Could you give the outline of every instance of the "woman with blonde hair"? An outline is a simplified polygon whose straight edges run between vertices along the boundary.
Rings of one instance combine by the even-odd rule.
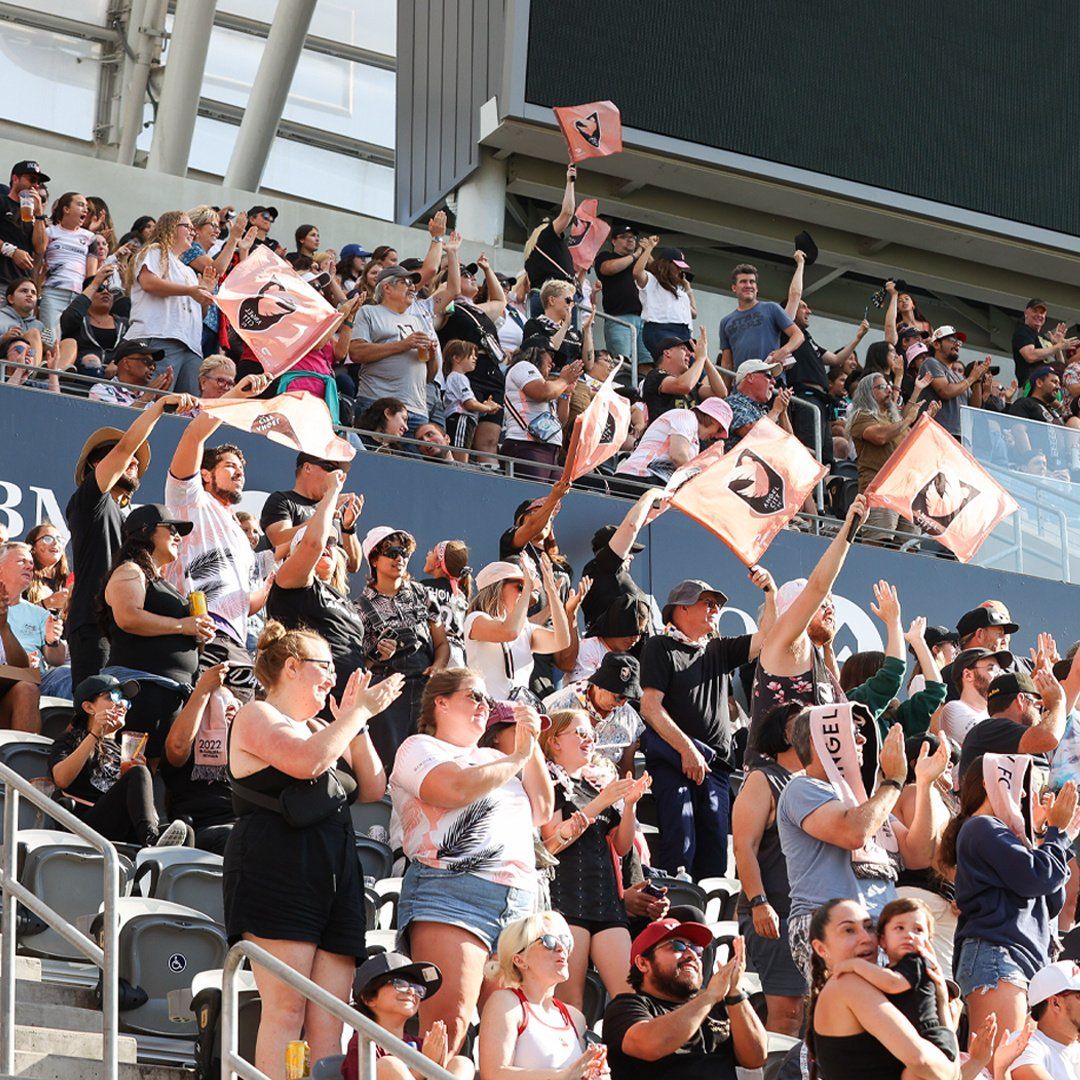
[[[337,703],[331,700],[332,723],[317,720],[335,683],[334,657],[327,642],[314,631],[288,630],[271,619],[259,639],[254,672],[267,697],[241,707],[232,723],[228,749],[228,771],[237,818],[224,854],[225,923],[230,944],[244,938],[259,946],[347,1003],[357,960],[365,957],[363,883],[348,802],[379,800],[386,790],[386,777],[370,740],[369,723],[399,695],[403,679],[395,675],[372,687],[370,676],[355,670]],[[253,971],[263,1005],[254,1065],[268,1075],[280,1076],[286,1044],[303,1036],[311,1046],[313,1060],[340,1052],[342,1024],[254,963]]]
[[[555,996],[556,990],[568,980],[574,945],[567,923],[557,911],[528,915],[508,925],[499,936],[497,960],[489,965],[493,978],[497,976],[503,988],[495,991],[486,1002],[481,1019],[479,1039],[481,1076],[488,1080],[578,1080],[587,1075],[606,1074],[606,1048],[601,1045],[585,1047],[585,1019],[577,1007],[565,1004]]]
[[[180,211],[167,211],[159,217],[150,240],[133,259],[131,289],[131,322],[127,337],[149,339],[151,349],[163,351],[165,363],[174,375],[173,385],[179,392],[198,394],[198,372],[202,357],[202,322],[204,309],[210,305],[216,278],[213,268],[206,269],[201,276],[183,264],[181,257],[192,245],[194,229],[190,215]]]
[[[198,371],[198,396],[204,400],[212,400],[222,397],[236,384],[236,367],[231,358],[221,353],[216,353],[205,358],[200,365]]]
[[[226,240],[218,252],[211,258],[210,252],[221,237],[221,219],[218,210],[208,205],[200,205],[187,212],[193,227],[191,247],[181,255],[181,262],[200,274],[212,267],[220,279],[229,268],[238,243],[245,230],[247,222],[246,213],[240,212],[230,223]]]

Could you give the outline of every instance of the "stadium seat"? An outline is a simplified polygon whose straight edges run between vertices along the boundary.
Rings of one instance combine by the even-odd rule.
[[[639,823],[654,826],[658,826],[656,802],[654,794],[650,791],[646,791],[639,800],[636,807],[636,816]]]
[[[53,741],[67,729],[75,714],[73,701],[56,697],[44,696],[40,699],[39,706],[41,721],[41,734]]]
[[[224,924],[222,876],[223,858],[218,855],[189,847],[143,848],[136,856],[133,890],[138,889],[141,896],[170,901],[196,910],[220,925]]]
[[[340,1080],[346,1054],[327,1056],[312,1064],[310,1076],[312,1080]]]
[[[768,1032],[768,1056],[762,1071],[764,1080],[776,1080],[782,1066],[791,1049],[800,1043],[799,1039],[773,1032]]]
[[[130,989],[133,1004],[145,995],[145,1000],[126,1009],[121,1001],[120,1030],[138,1034],[192,1038],[199,1033],[195,1019],[174,1020],[169,1003],[169,992],[190,987],[194,974],[221,967],[227,950],[225,934],[219,925],[198,911],[169,901],[139,897],[120,898],[117,907],[119,926],[118,951],[118,975]],[[104,915],[100,913],[93,926],[99,945],[103,939]]]
[[[698,880],[697,884],[706,894],[706,922],[732,920],[736,918],[737,905],[742,886],[738,879],[730,877],[709,877]]]
[[[356,848],[365,881],[373,882],[392,876],[393,862],[393,853],[388,844],[359,834],[356,838]]]
[[[388,842],[389,836],[391,809],[389,797],[375,802],[355,802],[350,807],[350,812],[357,837],[369,837],[382,842]]]
[[[221,1030],[222,970],[217,968],[199,972],[192,980],[190,986],[190,1010],[197,1026],[196,1047],[196,1080],[218,1080],[221,1074]],[[238,992],[238,1053],[248,1061],[254,1061],[256,1037],[261,1016],[261,1003],[252,972],[242,966],[235,975]]]
[[[380,953],[396,951],[397,947],[397,930],[368,929],[365,935],[365,959]]]
[[[48,758],[52,745],[52,740],[44,736],[30,733],[5,730],[0,732],[0,762],[10,768],[25,779],[34,782],[42,791],[49,791],[53,786],[49,777]],[[19,803],[19,827],[35,829],[57,829],[56,822],[43,811],[24,798]],[[3,828],[3,785],[0,783],[0,836]]]
[[[397,910],[403,879],[399,877],[388,877],[375,882],[373,889],[380,899],[380,904],[378,920],[378,927],[382,929],[396,929],[397,923]]]
[[[582,1009],[587,1027],[593,1029],[601,1020],[609,1000],[606,989],[599,975],[594,970],[590,969],[586,973]]]
[[[365,885],[364,892],[365,925],[373,928],[377,928],[379,923],[379,918],[380,896],[369,886]]]
[[[697,884],[674,877],[662,876],[654,876],[650,879],[656,886],[667,888],[667,897],[671,906],[686,905],[694,906],[704,912],[706,908],[707,895],[704,889]]]
[[[19,833],[18,881],[73,925],[79,917],[93,915],[99,910],[103,900],[103,856],[86,840],[65,831],[31,829]],[[84,955],[69,944],[55,931],[32,920],[36,925],[20,935],[19,950],[22,954],[51,959],[84,961]],[[129,890],[133,867],[131,861],[121,854],[120,893],[125,896]]]

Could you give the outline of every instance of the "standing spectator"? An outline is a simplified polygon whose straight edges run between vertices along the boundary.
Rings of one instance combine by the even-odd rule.
[[[611,1000],[604,1014],[603,1037],[608,1049],[612,1080],[666,1080],[670,1078],[736,1080],[736,1067],[751,1070],[760,1068],[767,1058],[767,1033],[740,984],[745,970],[745,948],[741,938],[734,939],[730,959],[706,977],[701,960],[703,950],[712,944],[712,932],[701,923],[666,918],[650,923],[634,940],[631,951],[630,983],[634,991]]]
[[[140,681],[140,694],[127,715],[126,728],[148,734],[145,755],[153,764],[160,758],[169,727],[182,706],[199,663],[198,648],[214,637],[214,626],[210,616],[189,614],[187,599],[164,576],[167,568],[178,559],[181,538],[192,532],[192,523],[172,519],[161,505],[148,504],[135,509],[124,522],[121,543],[103,593],[103,615],[110,638],[110,669],[122,669],[122,676]]]
[[[641,383],[641,396],[646,408],[648,423],[652,422],[671,409],[695,407],[699,400],[712,396],[727,397],[727,390],[719,373],[709,357],[707,331],[701,326],[696,342],[671,336],[663,338],[656,344],[659,354],[656,365]],[[703,380],[707,380],[707,386],[702,386]]]
[[[95,274],[98,264],[95,234],[83,226],[88,214],[88,204],[85,196],[75,192],[68,192],[61,196],[52,210],[51,222],[44,234],[44,244],[40,244],[35,234],[35,241],[37,253],[44,257],[46,276],[40,304],[40,315],[46,329],[46,344],[52,346],[58,342],[60,316],[83,287],[84,279]]]
[[[247,212],[247,225],[256,229],[256,238],[253,245],[265,244],[270,247],[273,252],[283,258],[286,253],[284,247],[269,236],[270,229],[272,229],[278,217],[278,211],[276,207],[272,206],[254,205]]]
[[[142,248],[134,260],[131,287],[131,323],[128,333],[134,337],[151,339],[154,349],[161,349],[176,378],[174,384],[181,393],[197,393],[197,376],[202,357],[202,323],[204,309],[211,303],[216,277],[211,269],[199,276],[182,262],[181,257],[191,246],[194,232],[190,216],[181,211],[167,211],[158,218],[151,240]]]
[[[1014,329],[1012,340],[1012,349],[1015,366],[1015,379],[1021,390],[1031,377],[1031,372],[1036,368],[1061,361],[1064,354],[1070,351],[1080,342],[1078,338],[1066,336],[1066,324],[1060,322],[1052,333],[1043,334],[1047,317],[1047,303],[1034,297],[1027,302],[1021,319]]]
[[[533,318],[541,313],[540,291],[549,280],[574,282],[575,269],[566,236],[574,217],[575,199],[576,165],[570,164],[566,170],[566,180],[561,206],[555,218],[545,222],[530,235],[524,249],[525,271],[530,282],[529,315]]]
[[[568,397],[582,373],[583,365],[579,360],[565,365],[558,376],[551,378],[553,355],[547,338],[526,339],[506,372],[503,438],[499,451],[504,455],[526,463],[515,467],[514,474],[520,478],[555,481],[557,473],[556,466],[563,442],[563,423],[568,412]]]
[[[726,875],[731,801],[730,775],[735,769],[729,674],[756,657],[775,617],[775,584],[767,571],[757,566],[749,576],[752,583],[765,592],[765,607],[758,633],[720,639],[716,629],[727,595],[703,581],[686,580],[672,588],[663,611],[665,632],[648,639],[643,650],[641,711],[648,728],[642,740],[647,767],[653,779],[659,834],[654,863],[672,874],[684,868],[695,878]]]
[[[662,415],[646,429],[634,451],[616,469],[616,475],[632,478],[642,478],[642,482],[665,485],[677,468],[686,464],[699,453],[702,444],[727,437],[732,417],[731,407],[725,398],[708,398],[692,409],[672,409]]]
[[[967,340],[967,335],[946,324],[935,329],[929,341],[934,355],[925,361],[920,369],[920,377],[928,373],[931,377],[930,384],[922,391],[922,400],[941,403],[937,421],[956,438],[960,440],[960,406],[966,404],[978,409],[982,403],[982,377],[991,365],[989,357],[975,365],[967,377],[953,369],[958,360],[962,344]]]
[[[445,379],[445,412],[448,434],[455,449],[454,456],[457,461],[467,462],[481,423],[487,423],[489,427],[494,425],[496,413],[501,417],[501,405],[489,394],[483,402],[477,398],[473,381],[480,353],[476,345],[456,339],[448,341],[443,348],[443,372]],[[503,376],[499,371],[499,380],[501,385]],[[502,388],[498,392],[502,398]]]
[[[729,370],[736,369],[747,360],[756,358],[763,359],[769,363],[786,366],[785,362],[804,341],[803,332],[797,327],[784,309],[773,301],[758,301],[758,270],[753,264],[743,263],[733,268],[731,275],[731,290],[737,301],[737,309],[724,317],[720,322],[719,344],[722,351],[721,366]]]
[[[605,656],[611,653],[638,652],[638,645],[643,636],[648,633],[651,623],[650,604],[646,601],[628,596],[621,596],[612,601],[607,610],[600,614],[587,629],[587,635],[577,650],[577,658],[571,674],[572,679],[581,680],[591,676],[597,669]],[[582,582],[588,582],[587,577],[583,575]]]
[[[212,269],[219,278],[224,276],[232,266],[234,253],[240,240],[247,228],[247,217],[243,212],[229,220],[224,242],[218,242],[222,231],[222,223],[218,210],[211,206],[201,205],[189,211],[188,216],[192,224],[191,245],[180,256],[182,263],[201,275]],[[208,253],[215,251],[213,257]]]
[[[339,260],[336,269],[336,274],[340,278],[343,291],[348,295],[360,284],[365,262],[370,258],[371,253],[367,251],[359,244],[349,243],[341,248]]]
[[[690,269],[680,249],[672,247],[659,247],[659,236],[652,235],[641,241],[633,267],[633,274],[642,309],[642,337],[649,352],[654,359],[659,359],[662,341],[672,337],[685,341],[692,339],[692,323],[697,317],[696,305],[687,275]],[[639,364],[645,359],[639,356]]]
[[[1033,976],[1028,987],[1028,1000],[1032,1019],[1036,1021],[1037,1027],[1013,1065],[1011,1075],[1014,1080],[1068,1080],[1080,1075],[1080,969],[1075,962],[1059,961],[1042,968]]]
[[[0,544],[0,589],[6,595],[8,624],[31,660],[44,674],[38,691],[43,694],[55,694],[57,686],[52,670],[63,666],[67,660],[67,649],[62,639],[63,627],[62,611],[51,612],[28,597],[34,585],[35,560],[33,550],[28,542],[5,541]]]
[[[411,579],[406,566],[416,547],[415,539],[408,533],[385,525],[367,531],[361,549],[371,575],[357,603],[364,624],[363,654],[370,670],[377,675],[401,674],[405,679],[402,693],[382,718],[373,735],[376,750],[387,769],[392,769],[398,747],[414,732],[419,713],[425,678],[447,666],[450,651],[445,629],[439,620],[438,605],[426,589]]]
[[[67,638],[71,657],[72,685],[77,687],[84,679],[99,672],[108,661],[109,646],[97,619],[97,601],[121,543],[121,528],[127,508],[151,459],[147,440],[168,404],[183,412],[191,411],[197,402],[180,394],[158,398],[139,414],[126,432],[110,427],[98,429],[84,442],[74,473],[76,488],[66,507],[66,520],[71,537],[73,582],[68,612]]]
[[[118,294],[108,280],[113,270],[109,264],[103,264],[93,277],[84,282],[84,286],[60,316],[61,354],[60,367],[65,370],[73,365],[80,374],[102,376],[106,365],[115,362],[115,353],[128,330],[129,319],[113,313]]]
[[[326,725],[318,721],[334,682],[333,657],[327,644],[316,633],[286,630],[271,620],[260,638],[254,672],[267,697],[242,707],[233,722],[228,747],[228,768],[237,818],[223,855],[225,923],[229,941],[250,940],[342,1001],[348,1000],[357,960],[364,956],[365,924],[362,875],[348,802],[381,800],[387,778],[373,750],[369,726],[401,690],[396,676],[372,687],[369,676],[356,672],[333,709],[334,721]],[[340,1052],[342,1023],[257,965],[253,969],[262,1004],[255,1059],[256,1068],[270,1075],[280,1076],[286,1044],[304,1034],[314,1060]],[[314,881],[333,882],[333,888],[313,889]]]
[[[157,366],[165,354],[163,349],[154,347],[154,341],[129,336],[113,353],[113,360],[116,366],[116,375],[109,382],[95,383],[90,390],[88,399],[125,407],[142,408],[159,396],[155,391],[166,389],[172,380],[172,367],[157,376]]]
[[[555,369],[559,370],[569,363],[581,360],[584,354],[592,351],[591,322],[580,333],[573,325],[574,319],[575,285],[571,282],[551,279],[540,289],[541,314],[530,319],[523,329],[523,343],[530,342],[545,347],[556,360]]]
[[[69,579],[71,575],[65,550],[65,537],[48,520],[29,529],[24,542],[30,547],[33,561],[33,580],[26,594],[28,600],[64,617],[66,613],[70,595]]]
[[[403,743],[395,759],[391,783],[394,818],[401,830],[403,850],[408,862],[397,913],[400,932],[408,935],[414,961],[434,963],[444,974],[442,989],[421,1004],[421,1030],[429,1028],[434,1020],[444,1021],[450,1054],[459,1051],[480,993],[484,964],[504,927],[535,910],[537,887],[533,831],[553,815],[554,795],[546,765],[537,745],[541,720],[533,709],[518,704],[513,748],[509,754],[476,746],[488,721],[489,706],[483,679],[470,669],[447,669],[433,674],[424,690],[418,732]]]
[[[530,685],[536,654],[558,653],[570,645],[570,632],[564,605],[559,593],[550,557],[541,555],[539,565],[544,592],[552,623],[551,628],[533,623],[527,618],[533,593],[538,583],[531,577],[531,571],[513,563],[499,562],[488,564],[476,576],[477,592],[470,604],[464,627],[466,657],[470,668],[482,675],[490,693],[498,700],[508,699]]]
[[[766,1027],[770,1030],[798,1038],[802,1028],[807,980],[792,959],[788,938],[788,918],[791,907],[791,890],[777,823],[777,801],[793,777],[801,774],[803,766],[791,742],[793,722],[801,707],[788,705],[769,710],[756,730],[753,757],[732,808],[732,833],[737,873],[741,886],[738,902],[739,928],[744,937],[750,962],[761,979],[766,1002]]]
[[[750,359],[740,364],[736,371],[735,380],[736,391],[727,400],[733,413],[727,441],[729,448],[741,440],[761,417],[766,416],[789,433],[793,429],[787,412],[793,391],[786,387],[775,390],[776,381],[782,370],[781,365],[755,359]]]
[[[604,342],[611,354],[632,357],[635,341],[638,362],[643,363],[647,356],[643,333],[642,308],[633,270],[639,251],[639,243],[634,226],[624,222],[615,225],[610,234],[611,251],[602,251],[595,260],[594,266],[598,279],[603,283],[603,311],[614,319],[604,321]]]
[[[987,693],[992,682],[1013,664],[1013,655],[1006,651],[993,652],[980,648],[969,648],[960,653],[950,664],[949,676],[959,696],[944,704],[936,727],[958,745],[962,747],[970,730],[987,716]]]
[[[8,189],[0,204],[0,279],[5,285],[32,274],[34,270],[34,252],[44,250],[46,243],[46,218],[41,197],[37,189],[51,179],[41,171],[38,161],[24,159],[12,167]],[[24,197],[30,202],[33,222],[22,221],[21,201]]]
[[[444,540],[436,544],[426,555],[423,573],[432,575],[421,582],[439,606],[439,620],[445,631],[449,648],[449,667],[465,666],[464,624],[472,594],[473,576],[469,564],[469,549],[463,540]]]

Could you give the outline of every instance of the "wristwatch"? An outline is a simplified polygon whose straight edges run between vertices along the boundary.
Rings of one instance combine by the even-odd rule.
[[[749,907],[752,909],[768,903],[768,897],[764,894],[759,894],[749,899]]]
[[[724,998],[722,1003],[727,1007],[732,1007],[746,1001],[747,995],[743,992],[740,991],[735,994]]]

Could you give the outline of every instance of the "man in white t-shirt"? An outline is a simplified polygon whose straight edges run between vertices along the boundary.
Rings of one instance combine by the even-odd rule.
[[[698,454],[702,443],[727,436],[732,416],[731,408],[725,399],[711,396],[692,409],[672,409],[663,414],[647,428],[633,453],[617,467],[616,474],[633,477],[645,477],[665,483],[675,471]]]
[[[1012,667],[1013,657],[1009,651],[992,652],[988,649],[972,648],[963,651],[951,664],[950,676],[959,694],[958,699],[945,703],[940,717],[939,729],[961,746],[969,731],[977,724],[988,717],[987,704],[987,692],[993,679]]]
[[[1080,965],[1073,961],[1059,961],[1043,968],[1034,975],[1028,986],[1028,997],[1032,1017],[1037,1023],[1037,1029],[1031,1036],[1027,1046],[1017,1058],[1010,1073],[1012,1080],[1076,1080],[1080,1075]]]

